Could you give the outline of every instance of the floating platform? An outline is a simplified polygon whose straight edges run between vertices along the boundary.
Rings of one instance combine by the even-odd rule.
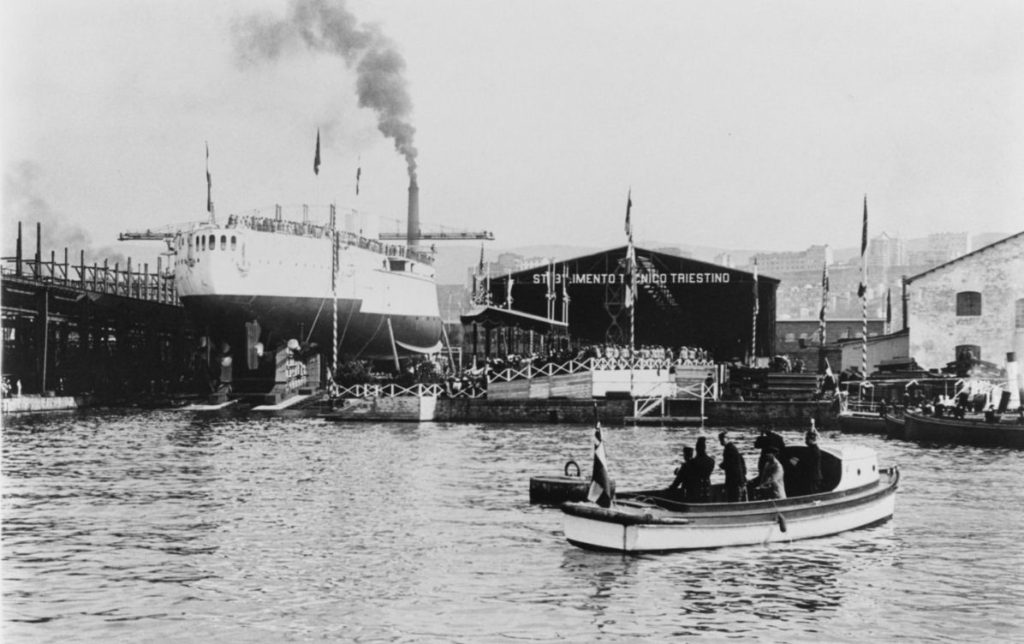
[[[229,400],[202,404],[194,404],[179,408],[184,411],[217,411],[226,409],[238,403],[238,399],[233,399]]]
[[[663,426],[702,426],[708,423],[708,418],[700,416],[628,416],[623,419],[627,425],[631,425],[642,426],[646,425]]]
[[[266,404],[253,407],[251,411],[275,411],[284,410],[295,406],[313,397],[313,394],[303,394],[290,397],[276,404]]]

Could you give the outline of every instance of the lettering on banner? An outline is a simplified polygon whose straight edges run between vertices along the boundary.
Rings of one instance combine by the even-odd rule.
[[[671,272],[643,271],[637,273],[636,277],[638,284],[658,284],[662,285],[693,284],[700,285],[729,284],[731,280],[731,272]],[[606,285],[625,284],[627,277],[625,273],[617,272],[613,273],[571,273],[566,276],[558,273],[554,274],[554,283],[559,286],[567,276],[569,285]],[[549,282],[549,273],[537,273],[532,276],[532,284],[545,285]]]

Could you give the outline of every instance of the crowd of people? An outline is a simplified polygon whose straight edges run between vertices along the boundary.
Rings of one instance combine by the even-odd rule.
[[[822,490],[821,452],[817,444],[818,434],[812,420],[812,426],[805,434],[806,449],[798,451],[799,455],[787,454],[784,438],[768,425],[763,426],[754,443],[754,448],[760,450],[756,476],[749,478],[745,458],[726,431],[719,433],[718,438],[722,449],[721,460],[718,465],[725,475],[724,492],[726,501],[731,502],[787,498],[787,477],[790,483],[790,495],[812,494]],[[707,502],[712,500],[710,479],[715,469],[715,459],[708,454],[706,437],[699,437],[694,448],[686,445],[683,449],[683,461],[675,471],[675,478],[669,486],[669,490],[679,490],[685,500],[691,502]]]

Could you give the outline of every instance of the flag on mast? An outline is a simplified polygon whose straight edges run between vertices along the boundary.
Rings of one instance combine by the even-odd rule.
[[[891,288],[887,290],[886,301],[886,325],[891,324],[892,320],[892,311],[891,292]]]
[[[627,279],[625,299],[625,303],[626,308],[633,308],[637,294],[635,281],[636,265],[636,260],[635,251],[633,243],[633,234],[631,222],[631,187],[627,196],[627,204],[625,220],[625,232],[627,236],[627,252],[626,256],[627,270]]]
[[[866,196],[865,194],[864,200],[862,234],[860,253],[861,257],[861,268],[862,272],[861,281],[858,288],[858,297],[865,297],[867,290],[866,251],[868,244],[868,214]]]
[[[315,152],[314,163],[313,167],[315,175],[318,175],[321,162],[320,145],[320,134],[318,128],[317,133]]]
[[[360,164],[357,168],[355,192],[358,197],[359,194],[360,187],[361,169],[361,161]]]
[[[209,149],[208,142],[206,142],[206,170],[207,192],[207,211],[212,214],[213,207],[212,200],[212,183],[211,174],[209,168]]]

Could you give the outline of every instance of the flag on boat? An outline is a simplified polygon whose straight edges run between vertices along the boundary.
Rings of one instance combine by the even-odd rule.
[[[611,506],[614,494],[608,473],[606,456],[602,437],[600,423],[598,423],[594,433],[595,439],[594,456],[592,478],[588,494],[588,500],[606,508]]]
[[[314,163],[314,173],[318,175],[321,162],[320,147],[320,134],[318,128],[317,133],[315,152]]]
[[[892,320],[892,311],[891,292],[891,288],[887,289],[886,300],[886,324],[891,324]]]
[[[211,174],[209,168],[209,147],[207,141],[206,146],[206,170],[207,192],[207,211],[212,214],[213,207],[212,200],[212,183]]]
[[[861,259],[861,270],[862,272],[861,281],[858,288],[858,297],[864,298],[867,290],[866,252],[868,244],[868,214],[866,196],[865,194],[864,201],[863,215],[862,236],[860,251]]]
[[[361,166],[357,167],[356,179],[355,192],[358,197],[359,194],[360,186],[361,170]]]

